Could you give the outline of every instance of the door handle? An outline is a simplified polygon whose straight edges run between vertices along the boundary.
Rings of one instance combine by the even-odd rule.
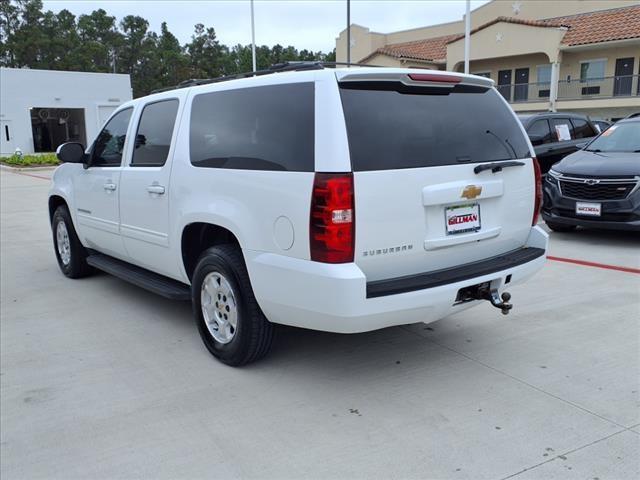
[[[116,184],[109,182],[103,185],[104,190],[107,191],[115,191],[117,187],[116,188]]]
[[[153,184],[148,186],[147,189],[148,192],[153,194],[157,194],[161,195],[165,193],[165,187],[160,185]]]

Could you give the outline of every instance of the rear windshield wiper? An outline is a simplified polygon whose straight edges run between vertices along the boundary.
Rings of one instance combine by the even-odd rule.
[[[485,134],[489,134],[491,135],[499,141],[502,145],[506,149],[510,156],[513,154],[513,159],[518,158],[518,156],[515,150],[511,144],[509,143],[508,139],[501,139],[500,137],[490,130],[486,130]]]
[[[598,153],[596,152],[600,152],[603,150],[599,149],[585,149],[585,151],[593,152]]]
[[[491,170],[493,174],[500,171],[504,168],[518,166],[524,166],[525,164],[524,162],[516,161],[504,161],[502,162],[495,162],[478,165],[474,168],[474,173],[478,174],[479,173],[486,170]]]

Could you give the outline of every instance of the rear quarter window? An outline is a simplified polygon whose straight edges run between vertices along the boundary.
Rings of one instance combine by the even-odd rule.
[[[192,107],[190,123],[190,162],[197,167],[259,170],[314,171],[314,84],[310,82],[247,88],[201,94],[194,97]]]
[[[353,171],[381,170],[426,167],[505,160],[529,157],[528,144],[518,121],[494,89],[457,85],[446,95],[424,87],[413,88],[408,91],[400,85],[396,90],[389,83],[368,85],[363,82],[345,82],[340,85],[341,96],[347,130]]]

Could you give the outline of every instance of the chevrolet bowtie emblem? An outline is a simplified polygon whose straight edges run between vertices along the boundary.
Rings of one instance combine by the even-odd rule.
[[[482,186],[471,185],[467,185],[463,190],[462,195],[461,193],[461,198],[465,198],[470,200],[473,199],[477,197],[481,194],[482,190]]]

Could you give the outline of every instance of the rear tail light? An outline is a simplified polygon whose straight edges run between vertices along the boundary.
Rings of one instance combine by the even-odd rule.
[[[538,163],[537,158],[533,157],[534,178],[535,180],[535,190],[534,209],[532,221],[532,226],[535,226],[537,224],[542,201],[542,196],[541,173],[540,168]]]
[[[311,203],[310,226],[310,246],[311,260],[328,263],[345,263],[352,262],[354,257],[355,223],[353,173],[315,173]]]

